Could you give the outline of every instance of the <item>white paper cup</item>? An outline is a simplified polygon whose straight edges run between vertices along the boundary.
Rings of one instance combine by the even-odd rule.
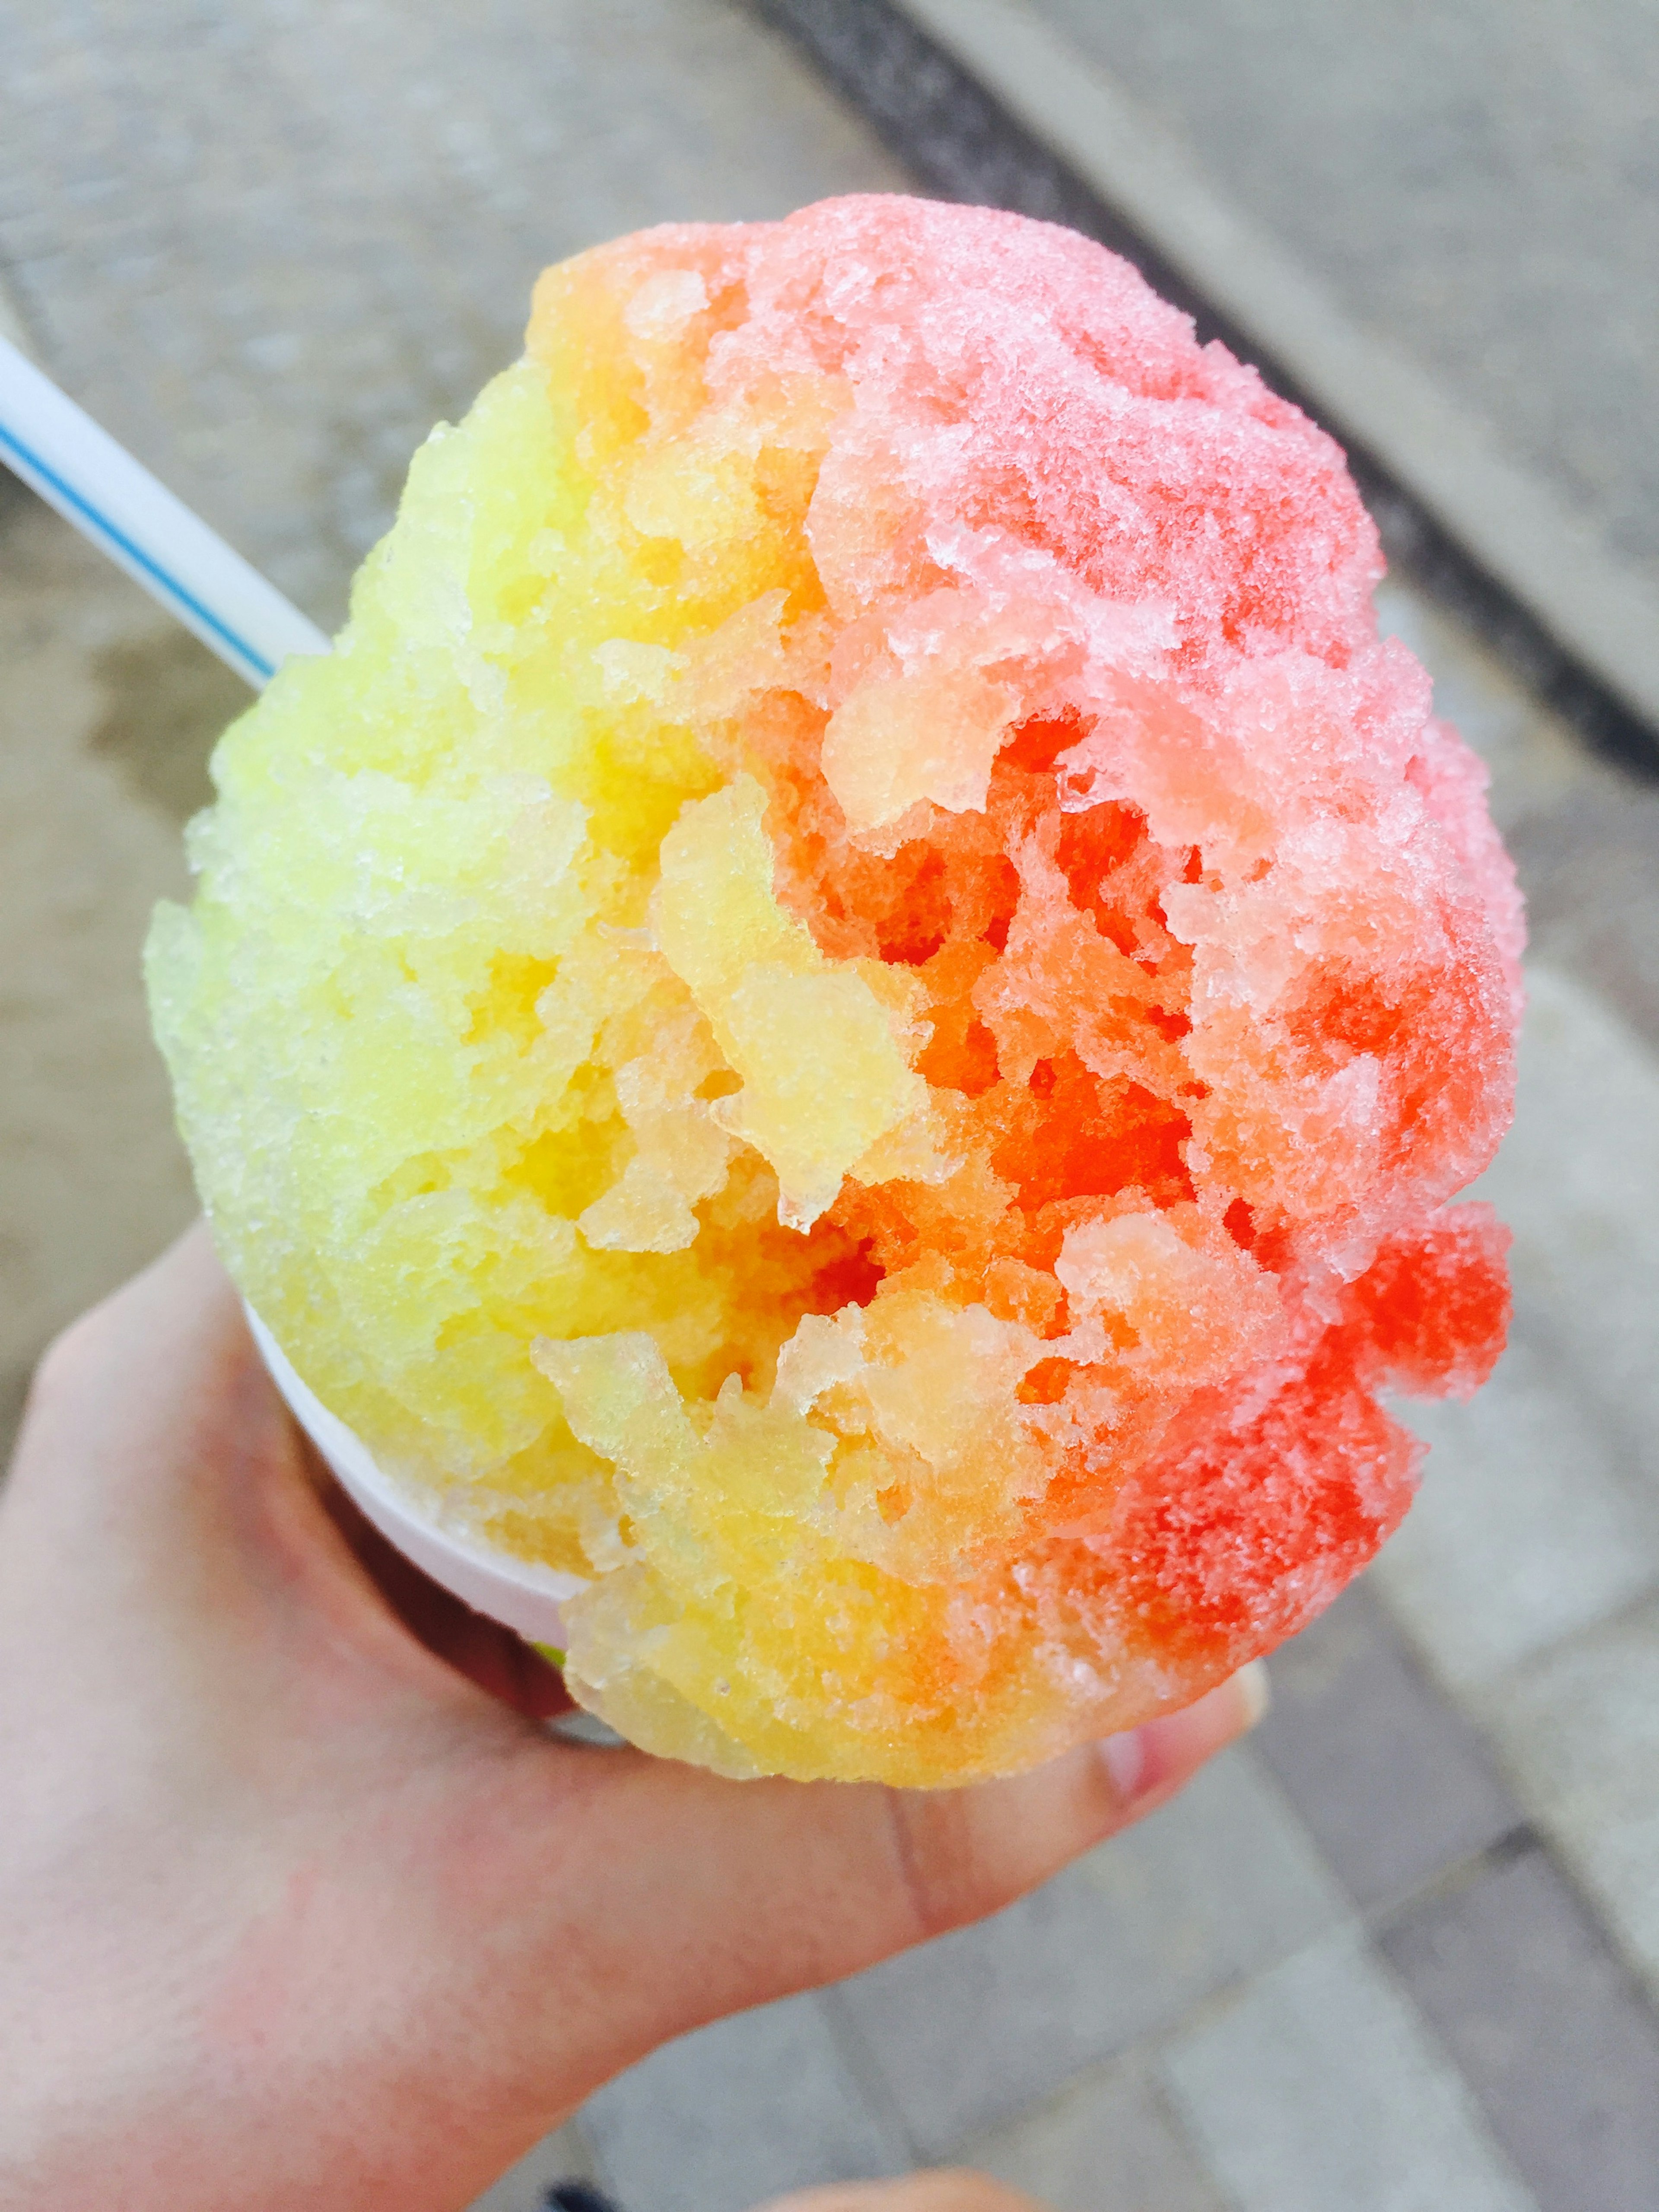
[[[384,1537],[424,1573],[477,1612],[506,1626],[528,1641],[562,1651],[565,1645],[561,1605],[589,1586],[583,1578],[520,1559],[474,1535],[441,1528],[380,1471],[361,1438],[320,1402],[295,1371],[270,1332],[251,1307],[245,1307],[249,1325],[264,1363],[289,1408],[355,1503]]]

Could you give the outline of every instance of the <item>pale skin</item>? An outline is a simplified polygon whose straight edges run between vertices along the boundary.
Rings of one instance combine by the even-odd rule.
[[[848,2185],[834,2185],[799,2191],[773,2200],[760,2212],[1045,2212],[1033,2199],[981,2173],[959,2169],[935,2170],[891,2181]]]
[[[842,1975],[1001,1906],[1167,1798],[1260,1711],[1257,1676],[1234,1678],[1194,1707],[1014,1779],[945,1793],[722,1780],[686,1766],[550,1736],[562,1686],[538,1658],[396,1562],[339,1499],[267,1382],[205,1234],[199,1228],[59,1339],[40,1367],[0,1514],[0,2199],[10,2212],[457,2212],[599,2084],[662,2042],[702,2022]],[[975,2176],[933,2175],[866,2192],[832,2190],[789,2200],[792,2212],[1018,2212],[1024,2201]]]

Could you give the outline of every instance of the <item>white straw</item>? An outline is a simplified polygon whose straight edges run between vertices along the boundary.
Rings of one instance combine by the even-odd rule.
[[[6,340],[0,338],[0,459],[149,592],[255,690],[261,689],[288,655],[328,653],[329,639]]]

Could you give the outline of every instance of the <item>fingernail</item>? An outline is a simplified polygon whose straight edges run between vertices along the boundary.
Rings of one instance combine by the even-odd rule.
[[[1127,1807],[1133,1802],[1145,1778],[1147,1763],[1147,1749],[1143,1730],[1137,1729],[1102,1740],[1099,1750],[1120,1803]]]
[[[1248,1662],[1233,1678],[1244,1711],[1243,1734],[1257,1726],[1269,1711],[1272,1702],[1271,1682],[1266,1662],[1259,1658]]]
[[[1189,1708],[1099,1741],[1097,1747],[1120,1805],[1127,1811],[1186,1775],[1222,1747],[1255,1728],[1268,1710],[1271,1694],[1266,1665],[1260,1659],[1250,1662]]]

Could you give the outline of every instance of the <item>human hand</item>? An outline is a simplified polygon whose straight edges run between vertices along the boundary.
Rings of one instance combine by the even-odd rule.
[[[1044,2212],[1044,2208],[1033,2199],[976,2171],[955,2168],[929,2170],[892,2180],[831,2185],[790,2192],[757,2209],[757,2212]]]
[[[234,1293],[199,1228],[60,1340],[41,1367],[0,1515],[0,2195],[10,2212],[54,2212],[117,2200],[127,2212],[281,2212],[326,2201],[332,2212],[454,2212],[607,2078],[663,2041],[711,2019],[841,1976],[1000,1906],[1166,1798],[1256,1716],[1256,1677],[1237,1678],[1189,1710],[1018,1778],[943,1794],[725,1779],[676,1763],[552,1738],[542,1723],[567,1702],[550,1668],[409,1568],[356,1516],[289,1422],[251,1346]]]

